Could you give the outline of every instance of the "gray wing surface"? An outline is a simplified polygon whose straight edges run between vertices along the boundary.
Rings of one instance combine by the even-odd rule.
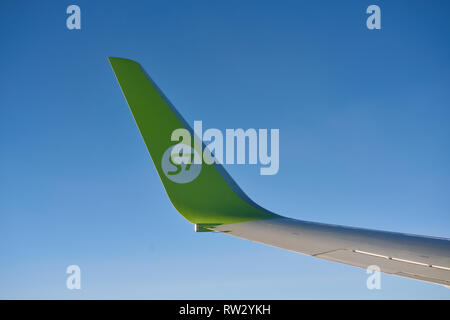
[[[382,272],[450,286],[450,239],[414,235],[341,226],[303,221],[287,218],[278,218],[221,225],[209,229],[245,239],[309,255],[320,258],[363,268],[373,265],[378,266]]]

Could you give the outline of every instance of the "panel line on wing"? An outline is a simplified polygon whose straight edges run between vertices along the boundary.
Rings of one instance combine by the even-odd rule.
[[[440,269],[450,271],[450,268],[441,266],[428,264],[420,262],[398,258],[386,256],[368,252],[357,250],[352,250],[353,252],[366,255],[383,258],[390,260],[401,262],[418,265],[423,266]]]

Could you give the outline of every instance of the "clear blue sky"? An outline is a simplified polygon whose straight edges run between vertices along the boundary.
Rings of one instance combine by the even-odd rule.
[[[274,176],[260,176],[258,166],[227,166],[230,173],[252,199],[276,213],[300,219],[377,229],[449,237],[450,217],[450,50],[448,17],[450,6],[448,1],[275,1],[85,1],[20,1],[1,1],[0,104],[0,298],[285,298],[289,299],[308,298],[450,298],[450,290],[436,285],[383,274],[381,291],[366,290],[366,271],[218,234],[193,232],[193,226],[183,219],[170,204],[109,65],[107,56],[127,57],[139,61],[190,123],[202,119],[204,128],[280,128],[280,172]],[[370,31],[365,27],[366,7],[377,3],[382,9],[382,30]],[[67,265],[78,264],[82,272],[82,290],[69,291],[65,286]],[[66,30],[66,7],[75,3],[82,8],[82,30]]]

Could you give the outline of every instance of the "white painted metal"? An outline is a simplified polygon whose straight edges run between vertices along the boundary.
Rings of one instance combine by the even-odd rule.
[[[442,284],[446,286],[450,286],[450,239],[414,235],[341,226],[302,221],[286,218],[280,218],[237,223],[217,226],[209,229],[253,241],[345,264],[366,268],[370,265],[377,265],[384,272],[401,276]]]

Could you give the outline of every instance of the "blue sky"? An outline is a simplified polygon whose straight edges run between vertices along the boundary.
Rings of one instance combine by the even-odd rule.
[[[227,170],[252,199],[273,212],[299,219],[402,232],[449,237],[450,217],[450,89],[449,3],[445,1],[352,1],[169,1],[48,1],[41,3],[26,1],[2,1],[0,13],[2,46],[0,88],[0,298],[177,298],[333,299],[450,298],[450,290],[436,285],[383,274],[381,291],[369,291],[365,285],[367,274],[362,270],[218,234],[193,232],[193,226],[183,219],[170,204],[109,65],[107,56],[127,57],[139,61],[190,124],[202,119],[204,128],[280,128],[280,172],[275,176],[260,176],[258,166],[227,166]],[[79,264],[82,274],[82,289],[70,291],[65,286],[67,265]],[[382,30],[367,30],[365,9],[372,3],[381,6]],[[81,6],[82,30],[66,29],[66,7],[72,3]]]

